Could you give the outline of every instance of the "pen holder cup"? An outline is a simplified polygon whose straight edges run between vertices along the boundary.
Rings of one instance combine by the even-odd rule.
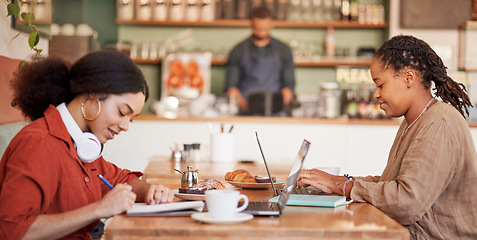
[[[230,162],[234,161],[234,138],[233,134],[229,133],[219,133],[211,135],[211,161],[214,162]]]

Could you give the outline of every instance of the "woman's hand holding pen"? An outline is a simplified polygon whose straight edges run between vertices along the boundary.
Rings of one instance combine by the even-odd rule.
[[[102,211],[101,218],[106,217],[110,217],[117,214],[120,214],[132,208],[132,206],[136,200],[136,194],[132,190],[132,186],[125,184],[116,184],[114,188],[107,193],[99,202],[98,200],[99,207],[99,211]]]

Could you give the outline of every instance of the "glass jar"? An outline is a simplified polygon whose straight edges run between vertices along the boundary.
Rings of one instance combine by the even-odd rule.
[[[320,84],[320,89],[319,112],[319,116],[327,118],[335,118],[339,116],[340,108],[340,94],[339,87],[338,83],[334,82],[325,82]]]

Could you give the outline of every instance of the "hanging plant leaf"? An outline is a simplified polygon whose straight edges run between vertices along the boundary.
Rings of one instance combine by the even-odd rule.
[[[38,44],[39,40],[39,33],[37,31],[33,31],[30,35],[28,39],[28,42],[31,49],[32,47],[32,49]]]
[[[19,63],[18,68],[20,69],[27,64],[28,64],[28,62],[23,60]]]
[[[43,50],[44,49],[33,48],[33,50],[37,53],[35,54],[40,55]]]
[[[32,25],[34,20],[34,16],[33,13],[31,13],[23,12],[21,15],[22,19],[29,25],[27,26],[31,26]]]
[[[16,19],[20,11],[20,7],[17,4],[11,3],[10,2],[7,6],[7,10],[8,12],[7,16],[14,16],[15,20]]]

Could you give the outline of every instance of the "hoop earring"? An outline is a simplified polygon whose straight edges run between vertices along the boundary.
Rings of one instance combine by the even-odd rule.
[[[82,103],[81,106],[81,110],[83,118],[89,121],[92,121],[96,119],[99,115],[101,111],[101,104],[99,99],[97,97],[96,99],[98,106],[98,111],[96,115],[92,118],[88,118],[85,113],[85,103],[88,99],[89,98],[85,98]]]

